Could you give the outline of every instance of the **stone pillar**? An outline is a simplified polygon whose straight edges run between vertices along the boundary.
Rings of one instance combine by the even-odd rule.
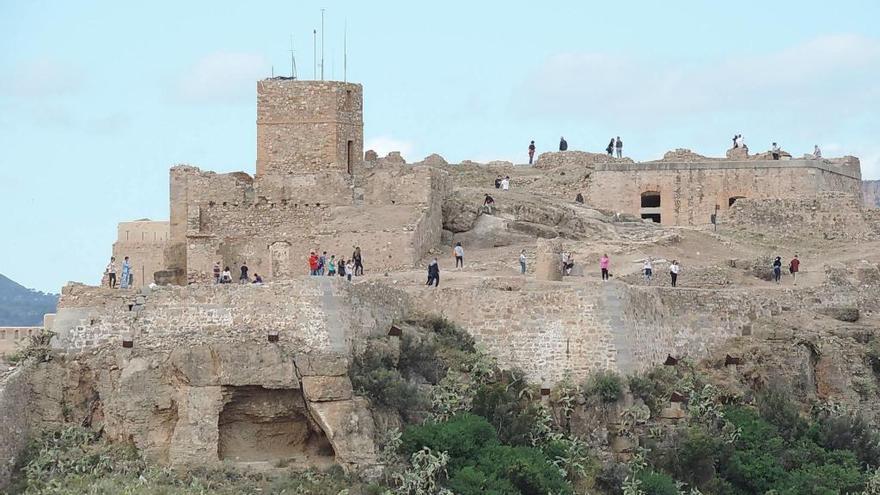
[[[538,280],[562,281],[561,260],[563,250],[561,241],[554,239],[549,240],[545,239],[538,239],[536,253],[535,275]]]

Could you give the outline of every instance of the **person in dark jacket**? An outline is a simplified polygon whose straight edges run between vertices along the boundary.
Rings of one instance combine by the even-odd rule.
[[[559,151],[567,151],[568,147],[567,141],[563,137],[560,138]]]
[[[781,265],[782,267],[781,257],[777,256],[773,262],[772,266],[773,268],[773,277],[776,283],[780,283],[781,271]]]
[[[614,148],[615,144],[615,140],[616,139],[612,138],[611,139],[607,147],[606,146],[606,151],[608,156],[613,156]]]
[[[433,284],[436,288],[439,284],[439,267],[438,263],[437,258],[434,258],[428,266],[428,277],[426,285],[430,286]]]

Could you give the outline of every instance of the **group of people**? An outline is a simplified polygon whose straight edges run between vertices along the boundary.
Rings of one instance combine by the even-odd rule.
[[[623,143],[620,137],[618,135],[616,138],[612,138],[606,148],[606,152],[608,156],[614,156],[615,151],[617,158],[622,158]]]
[[[217,261],[213,267],[213,279],[215,284],[229,284],[233,282],[233,277],[229,266],[225,266],[221,271],[221,262]],[[250,283],[259,284],[263,284],[263,279],[258,273],[254,273],[253,279],[250,278],[249,269],[245,261],[239,266],[239,283],[244,284]]]
[[[776,256],[772,264],[772,276],[774,281],[778,284],[781,280],[782,264],[781,257]],[[797,286],[797,276],[800,266],[800,261],[796,253],[793,258],[789,263],[788,268],[793,280],[793,284]]]
[[[500,189],[505,191],[510,189],[510,176],[504,176],[498,175],[494,181],[494,185],[496,189]]]
[[[772,142],[770,152],[773,160],[780,160],[782,151],[781,147],[779,146],[777,142]],[[742,134],[735,134],[732,139],[734,149],[739,148],[743,148],[748,149],[744,143],[744,139]],[[814,145],[812,156],[814,159],[818,159],[822,158],[821,148],[818,145]]]
[[[133,274],[131,269],[131,265],[129,257],[125,255],[121,268],[121,273],[119,279],[119,288],[123,289],[127,289],[133,286]],[[117,273],[116,258],[111,256],[110,261],[104,270],[108,280],[108,286],[111,288],[117,288]]]
[[[345,277],[350,281],[353,276],[358,276],[363,275],[363,267],[361,251],[360,247],[355,247],[350,259],[346,261],[342,256],[338,260],[335,255],[328,256],[326,251],[321,252],[320,254],[316,251],[311,251],[308,259],[309,271],[310,275],[315,276],[336,276]]]

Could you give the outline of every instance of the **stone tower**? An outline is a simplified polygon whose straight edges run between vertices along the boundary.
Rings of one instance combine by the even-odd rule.
[[[363,159],[363,109],[362,86],[358,84],[328,81],[305,81],[276,77],[257,82],[257,155],[256,172],[257,176],[269,174],[295,174],[336,171],[348,174],[353,174]]]

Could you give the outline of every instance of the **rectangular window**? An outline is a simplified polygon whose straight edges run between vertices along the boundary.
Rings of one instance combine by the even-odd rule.
[[[347,172],[350,176],[352,174],[353,152],[353,143],[352,139],[347,141],[346,158],[346,166]]]

